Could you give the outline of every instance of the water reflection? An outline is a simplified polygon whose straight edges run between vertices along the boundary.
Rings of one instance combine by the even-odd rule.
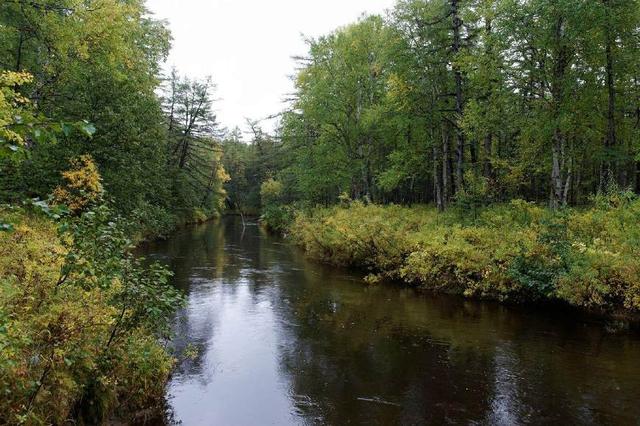
[[[342,424],[421,424],[430,423],[506,424],[634,424],[640,417],[640,339],[635,335],[608,335],[600,326],[591,325],[553,313],[530,312],[450,297],[421,296],[412,291],[391,286],[365,287],[358,275],[309,262],[291,247],[263,234],[255,224],[244,229],[238,220],[226,219],[220,223],[196,227],[147,248],[151,257],[165,261],[175,272],[175,284],[188,294],[188,305],[177,318],[175,348],[181,362],[167,390],[175,417],[186,425]]]

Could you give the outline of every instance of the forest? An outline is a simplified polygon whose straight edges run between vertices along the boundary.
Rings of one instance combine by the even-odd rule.
[[[210,79],[194,80],[172,71],[163,73],[161,67],[169,51],[171,38],[165,23],[150,17],[143,0],[4,0],[0,2],[0,358],[0,424],[62,424],[71,419],[92,423],[116,417],[127,419],[134,412],[163,404],[164,384],[172,370],[173,359],[166,347],[174,312],[182,305],[182,295],[169,284],[169,270],[134,256],[133,247],[141,241],[169,233],[181,224],[203,221],[220,215],[224,204],[227,175],[222,166],[218,124],[212,106],[215,87]]]
[[[173,316],[183,296],[170,285],[170,272],[135,255],[134,248],[142,241],[168,235],[178,227],[230,214],[259,217],[265,228],[284,235],[318,260],[367,270],[369,285],[388,280],[424,289],[514,302],[553,301],[608,315],[638,315],[640,309],[640,5],[637,0],[401,0],[384,15],[367,15],[329,34],[307,40],[308,52],[296,58],[295,90],[284,111],[273,111],[278,126],[268,131],[260,120],[247,120],[247,132],[222,128],[215,115],[215,79],[197,79],[163,68],[172,43],[167,24],[150,15],[143,0],[1,0],[0,5],[0,385],[0,424],[61,424],[70,419],[110,419],[160,405],[174,360],[166,347]]]
[[[233,133],[223,140],[223,161],[232,179],[226,186],[232,205],[249,212],[260,210],[264,225],[287,235],[311,256],[330,263],[367,269],[370,283],[392,280],[425,289],[507,301],[540,301],[565,303],[593,311],[637,313],[640,306],[639,220],[640,208],[640,95],[638,79],[640,52],[640,5],[634,0],[589,1],[539,0],[447,1],[401,0],[384,16],[364,16],[352,24],[308,42],[308,54],[297,58],[296,90],[289,107],[280,114],[281,125],[272,136],[258,131],[249,146],[239,143]]]
[[[638,70],[640,10],[634,0],[588,1],[535,0],[450,1],[400,1],[386,17],[368,16],[327,36],[309,40],[309,52],[299,59],[300,69],[296,76],[296,92],[290,108],[281,114],[281,125],[270,145],[261,134],[253,139],[254,156],[262,156],[271,176],[283,184],[290,201],[327,205],[335,204],[342,195],[375,203],[432,203],[442,211],[464,197],[478,197],[486,204],[519,198],[546,204],[552,208],[588,205],[592,195],[616,189],[640,191],[639,131],[640,121]],[[265,172],[251,170],[247,174],[264,178]],[[227,162],[234,163],[236,148]]]

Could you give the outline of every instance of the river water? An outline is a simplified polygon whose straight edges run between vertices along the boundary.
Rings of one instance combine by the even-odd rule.
[[[572,314],[511,307],[444,296],[423,295],[392,285],[365,286],[361,274],[307,261],[296,248],[261,231],[255,223],[243,227],[239,219],[227,218],[219,223],[204,224],[179,232],[167,241],[153,243],[146,248],[146,256],[168,264],[175,273],[174,284],[186,292],[188,303],[176,318],[174,347],[180,361],[167,390],[171,421],[189,425],[218,425],[231,426],[307,424],[353,425],[474,424],[640,424],[640,336],[635,332],[613,332],[602,324],[591,323]]]

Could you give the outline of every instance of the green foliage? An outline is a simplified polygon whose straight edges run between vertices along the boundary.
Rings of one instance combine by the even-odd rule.
[[[635,312],[640,311],[640,261],[638,257],[640,230],[636,225],[640,216],[640,199],[625,204],[581,211],[569,210],[557,213],[523,201],[515,201],[508,205],[495,205],[481,209],[468,226],[461,225],[458,212],[440,214],[434,208],[366,205],[356,202],[346,207],[337,207],[298,214],[289,231],[294,241],[303,247],[310,256],[335,264],[362,267],[371,271],[370,283],[382,278],[402,281],[427,289],[504,300],[526,301],[540,299],[559,300],[582,307],[607,311],[625,310]]]
[[[490,188],[488,179],[484,177],[476,175],[468,171],[465,176],[465,187],[459,191],[455,196],[455,206],[462,215],[462,220],[469,216],[469,212],[475,220],[481,208],[490,204],[495,201]]]
[[[260,218],[261,223],[269,230],[276,233],[284,233],[293,219],[293,208],[284,204],[284,195],[283,193],[284,187],[282,183],[271,178],[262,183],[260,193],[262,205],[262,214]]]
[[[263,206],[267,206],[271,204],[276,204],[280,202],[282,198],[283,194],[283,187],[282,183],[271,178],[262,183],[260,193],[261,198]]]
[[[27,197],[45,199],[56,189],[68,184],[62,174],[74,159],[90,156],[100,171],[103,185],[113,199],[118,213],[135,218],[136,232],[140,237],[167,232],[178,224],[191,220],[197,210],[209,217],[220,214],[225,197],[223,185],[227,178],[222,167],[211,110],[211,82],[179,80],[174,96],[175,108],[171,115],[163,113],[161,98],[156,94],[160,81],[160,64],[168,52],[170,36],[165,24],[150,17],[142,0],[124,2],[112,0],[57,0],[44,7],[38,2],[4,2],[0,4],[0,69],[13,69],[17,72],[0,70],[0,200],[16,203]],[[204,96],[201,110],[192,118],[183,107],[195,93]],[[189,137],[177,137],[183,129],[172,125],[173,120],[181,119],[189,115]],[[191,149],[181,149],[177,160],[175,147],[179,143],[189,143]]]
[[[33,76],[25,72],[0,71],[0,161],[16,161],[30,155],[26,147],[27,143],[32,141],[38,144],[55,144],[60,136],[76,136],[91,138],[96,130],[92,124],[84,120],[73,123],[69,122],[53,122],[37,111],[28,98],[19,93],[19,88],[33,82]]]
[[[172,367],[173,360],[158,343],[157,337],[166,336],[175,309],[180,305],[181,297],[167,282],[168,272],[158,265],[143,266],[143,261],[131,255],[131,242],[124,234],[124,224],[106,206],[100,206],[77,217],[61,220],[58,230],[47,216],[18,209],[1,211],[4,218],[16,225],[13,233],[0,233],[0,368],[3,372],[0,381],[3,397],[0,401],[0,422],[10,424],[61,424],[74,416],[84,417],[91,422],[106,418],[117,410],[123,414],[128,410],[138,410],[160,403],[164,392],[164,383]]]
[[[235,129],[224,138],[222,142],[224,168],[229,174],[230,179],[226,182],[225,188],[228,195],[228,208],[237,213],[258,215],[262,204],[260,191],[262,183],[271,178],[280,168],[280,145],[276,139],[263,132],[258,123],[250,121],[248,123],[252,130],[253,135],[249,142],[244,142],[239,129]]]
[[[558,216],[541,222],[541,229],[533,248],[521,247],[522,253],[515,257],[509,267],[509,276],[519,284],[528,289],[536,296],[545,297],[552,297],[557,287],[558,282],[568,273],[571,267],[572,257],[571,245],[568,238],[567,217]]]
[[[287,114],[283,120],[283,138],[285,142],[287,162],[283,175],[290,175],[291,191],[299,195],[303,200],[325,204],[335,201],[341,192],[347,191],[354,196],[373,196],[375,168],[384,158],[389,149],[376,149],[384,144],[385,137],[389,135],[388,127],[395,131],[393,120],[387,124],[387,108],[385,104],[385,87],[389,66],[386,50],[391,36],[383,20],[376,16],[370,16],[327,36],[309,42],[310,60],[298,75],[296,83],[298,91],[294,112]]]
[[[180,76],[173,70],[164,88],[163,105],[167,123],[168,147],[170,154],[168,160],[172,174],[172,192],[180,217],[187,222],[200,222],[219,215],[224,207],[226,195],[224,185],[229,179],[222,161],[222,150],[219,143],[215,140],[217,133],[216,117],[213,111],[213,101],[212,97],[215,86],[209,78],[201,80],[191,80]]]
[[[386,18],[368,15],[327,35],[309,41],[309,51],[301,61],[292,108],[284,114],[279,134],[282,140],[282,165],[276,175],[298,202],[333,205],[340,193],[381,203],[435,202],[442,209],[454,204],[473,211],[490,202],[518,198],[549,203],[554,207],[585,204],[612,179],[621,187],[640,191],[638,130],[637,97],[640,89],[636,76],[640,55],[640,43],[636,35],[640,23],[639,0],[584,3],[580,0],[472,1],[398,0]]]

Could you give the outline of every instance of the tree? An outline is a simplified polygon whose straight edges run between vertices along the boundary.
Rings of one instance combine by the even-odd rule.
[[[175,169],[174,193],[184,210],[203,209],[207,212],[221,213],[226,195],[223,185],[229,178],[222,165],[222,149],[216,140],[220,135],[213,107],[212,95],[215,88],[210,78],[199,81],[181,77],[173,69],[165,87],[165,94],[163,98],[163,106],[167,123],[169,158],[169,167]]]

